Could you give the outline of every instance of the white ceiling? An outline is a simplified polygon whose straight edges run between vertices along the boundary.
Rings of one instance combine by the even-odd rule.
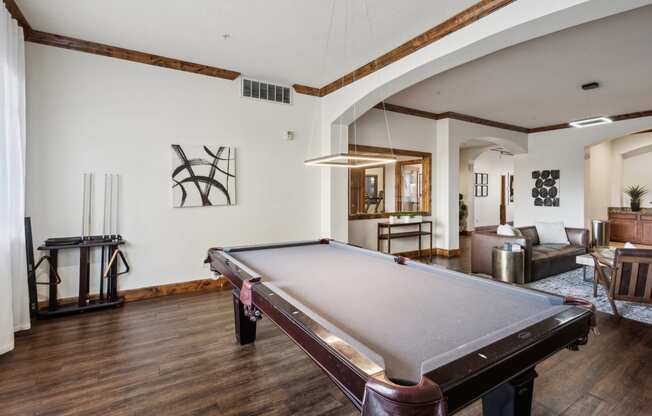
[[[578,26],[508,48],[435,76],[411,87],[388,99],[390,103],[437,113],[453,111],[530,128],[561,123],[590,116],[618,114],[652,109],[652,5]],[[596,80],[602,85],[598,90],[582,91],[580,85]]]
[[[238,71],[252,77],[291,84],[296,83],[320,87],[385,53],[470,6],[478,0],[411,0],[407,2],[391,0],[197,0],[190,1],[168,0],[60,0],[54,1],[32,0],[16,0],[33,29],[43,31]],[[332,14],[333,20],[328,50],[327,42]],[[229,40],[222,40],[224,32],[231,35]]]

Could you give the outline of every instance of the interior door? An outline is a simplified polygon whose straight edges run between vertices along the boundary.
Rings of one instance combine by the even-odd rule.
[[[500,213],[500,224],[506,224],[507,220],[506,219],[506,191],[505,193],[506,185],[506,177],[505,175],[501,175],[500,186],[500,207],[499,205]]]

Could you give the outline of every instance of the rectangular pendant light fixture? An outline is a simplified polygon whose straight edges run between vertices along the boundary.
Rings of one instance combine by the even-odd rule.
[[[570,122],[569,123],[570,126],[580,128],[593,126],[605,124],[614,122],[610,118],[606,117],[596,117]]]
[[[396,156],[387,156],[371,154],[355,153],[340,153],[307,160],[303,163],[307,166],[335,167],[354,168],[361,168],[398,162]]]

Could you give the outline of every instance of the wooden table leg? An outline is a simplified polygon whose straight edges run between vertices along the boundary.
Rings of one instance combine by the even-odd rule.
[[[84,306],[88,305],[89,299],[89,280],[90,266],[89,259],[90,247],[80,247],[80,260],[79,281],[79,285],[78,306]]]
[[[239,291],[235,290],[233,292],[233,298],[236,340],[242,345],[253,343],[256,337],[256,321],[253,321],[244,314],[244,306],[240,300],[240,295]]]
[[[56,272],[58,265],[58,249],[53,249],[49,251],[50,259],[49,282],[49,291],[48,308],[50,311],[54,311],[58,309],[58,289],[57,284],[58,282]]]
[[[530,416],[531,414],[534,380],[537,374],[533,368],[505,383],[491,391],[482,398],[483,416]]]

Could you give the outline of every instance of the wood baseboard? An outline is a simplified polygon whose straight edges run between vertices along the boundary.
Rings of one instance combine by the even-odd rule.
[[[430,256],[428,250],[422,250],[421,257],[418,250],[413,251],[409,251],[396,253],[392,253],[392,255],[403,256],[412,259],[425,258]],[[455,249],[451,250],[439,248],[433,248],[433,256],[449,257],[456,257],[460,255],[460,249]]]
[[[419,251],[418,250],[408,251],[396,253],[392,253],[392,255],[400,256],[412,259],[426,258],[430,256],[430,252],[426,249],[421,251],[421,255],[419,255]],[[432,253],[434,257],[436,255],[436,251],[433,247]]]
[[[449,249],[437,248],[436,251],[436,255],[438,256],[450,258],[451,257],[456,257],[460,255],[460,249]]]
[[[217,280],[209,279],[203,279],[191,281],[126,290],[118,292],[125,302],[129,302],[171,295],[211,290],[226,290],[230,287],[225,278],[221,277]],[[77,302],[77,297],[70,297],[68,298],[60,298],[58,303],[62,306],[72,304]],[[48,304],[47,300],[38,302],[39,308],[47,308]],[[98,294],[91,294],[90,297],[93,301],[98,298]]]

